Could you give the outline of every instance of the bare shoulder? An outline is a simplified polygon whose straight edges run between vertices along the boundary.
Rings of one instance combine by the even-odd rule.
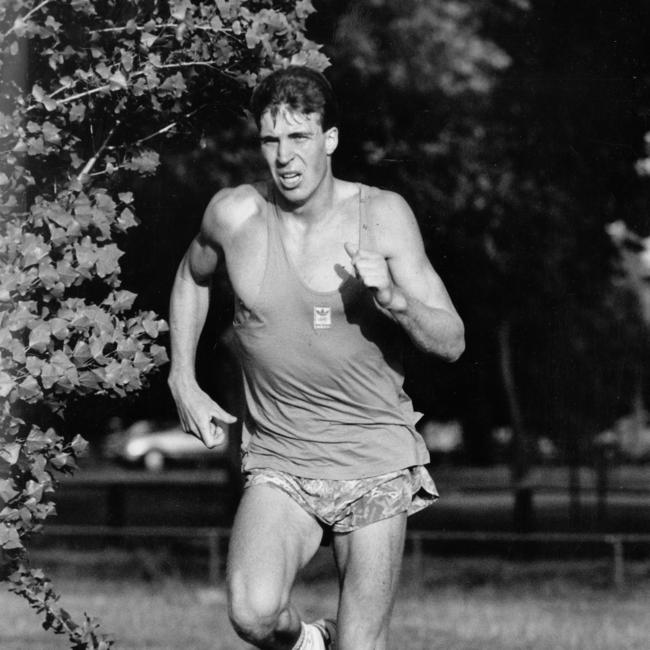
[[[386,247],[388,252],[397,246],[405,245],[410,247],[414,245],[421,246],[421,237],[419,227],[415,215],[406,200],[399,194],[395,192],[373,187],[368,192],[368,214],[371,228],[373,228],[375,239],[382,248]]]
[[[255,185],[246,184],[230,188],[225,188],[216,193],[209,203],[205,211],[201,227],[201,235],[204,239],[224,247],[239,233],[263,217],[266,203],[266,199],[263,188]]]

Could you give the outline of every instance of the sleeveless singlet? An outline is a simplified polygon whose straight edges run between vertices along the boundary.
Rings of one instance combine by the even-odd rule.
[[[404,389],[401,356],[404,335],[400,327],[377,308],[371,294],[356,277],[348,274],[337,290],[326,292],[314,291],[303,283],[288,256],[281,238],[276,206],[269,200],[266,215],[268,231],[266,268],[259,296],[248,309],[236,298],[234,325],[243,371],[246,406],[242,442],[242,467],[244,471],[259,468],[279,469],[305,478],[352,479],[374,476],[429,461],[428,451],[414,425],[418,418]],[[359,207],[360,245],[370,236],[365,211],[368,187],[361,185]]]

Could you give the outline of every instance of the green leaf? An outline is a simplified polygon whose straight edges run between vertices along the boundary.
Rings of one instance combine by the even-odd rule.
[[[43,88],[36,84],[34,84],[32,88],[32,96],[37,102],[41,102],[45,99],[46,94]]]
[[[131,160],[125,164],[125,168],[145,174],[149,174],[154,173],[159,165],[160,157],[156,151],[150,150],[145,150],[133,156]]]
[[[179,21],[181,21],[185,19],[187,11],[193,8],[192,2],[188,0],[171,0],[170,5],[170,12],[173,18]]]
[[[23,548],[23,545],[15,528],[4,523],[0,523],[0,548],[7,550],[14,550]]]
[[[160,366],[165,364],[169,362],[169,358],[166,349],[162,346],[156,344],[152,344],[150,348],[150,353],[152,357],[153,361],[156,366]]]
[[[80,123],[84,121],[85,117],[86,110],[86,106],[79,102],[74,102],[70,108],[68,115],[70,121]]]
[[[104,61],[101,61],[95,68],[95,72],[100,78],[104,80],[108,80],[111,75],[111,71]]]
[[[79,340],[75,345],[72,356],[77,365],[83,365],[84,363],[92,358],[90,347],[85,341]]]
[[[140,38],[142,43],[146,48],[150,48],[157,39],[157,35],[147,32],[142,32]]]
[[[19,442],[9,442],[0,447],[0,456],[7,462],[11,465],[14,465],[18,460],[22,446]]]
[[[81,388],[87,392],[93,392],[97,391],[102,388],[101,379],[94,370],[88,370],[79,373],[79,384]]]
[[[97,275],[102,278],[118,272],[119,268],[118,261],[124,253],[120,250],[116,244],[111,244],[98,248],[96,252],[96,265]]]
[[[0,397],[4,398],[8,396],[14,388],[15,388],[16,384],[12,377],[8,374],[6,372],[0,371]]]
[[[180,97],[187,89],[184,76],[179,72],[178,72],[166,78],[160,86],[160,91],[168,91],[176,97]]]
[[[62,341],[66,339],[69,335],[68,323],[64,319],[55,317],[49,320],[49,325],[52,335],[57,339]]]
[[[52,14],[48,15],[46,21],[45,20],[45,25],[54,31],[55,33],[59,31],[61,26],[61,23],[60,23],[54,19],[55,18],[51,15]]]
[[[116,72],[111,75],[109,79],[110,85],[112,90],[126,90],[128,86],[128,82],[126,77],[121,70],[117,70]]]
[[[141,351],[137,351],[134,357],[133,362],[133,366],[139,370],[143,370],[147,368],[151,365],[151,359]]]
[[[160,322],[152,315],[150,315],[142,321],[142,326],[149,337],[155,338],[158,336],[160,329]]]
[[[15,485],[12,479],[9,478],[5,479],[0,479],[0,498],[5,504],[9,502],[21,493],[20,491],[15,489]]]
[[[27,482],[23,491],[24,496],[28,497],[33,503],[35,505],[41,501],[43,497],[44,493],[44,486],[36,481],[31,480]]]
[[[129,337],[119,342],[116,351],[120,358],[125,358],[130,359],[134,357],[136,353],[140,348],[136,342],[133,338]]]
[[[295,7],[296,14],[298,18],[303,20],[316,11],[315,10],[311,0],[297,0]]]
[[[25,236],[22,248],[23,267],[27,267],[38,264],[42,259],[48,255],[50,248],[44,240],[42,236],[29,233],[25,235]]]
[[[42,131],[45,142],[49,142],[55,144],[59,144],[61,141],[60,133],[60,129],[50,122],[49,121],[45,121],[42,126]]]
[[[48,263],[40,262],[38,270],[38,276],[43,285],[47,289],[52,289],[56,285],[59,280],[59,275],[55,268]]]
[[[25,445],[26,449],[30,452],[49,450],[53,449],[60,438],[54,431],[53,429],[49,429],[45,432],[35,426],[30,432],[26,440]]]
[[[48,390],[52,388],[59,378],[60,374],[56,367],[48,363],[44,363],[42,367],[40,376],[42,385],[45,390]]]
[[[27,402],[32,402],[37,398],[41,398],[43,394],[41,389],[37,381],[34,377],[28,376],[23,381],[18,384],[16,392],[19,399],[21,399]]]
[[[103,304],[109,307],[111,313],[117,314],[130,309],[138,295],[126,290],[119,290],[121,291],[111,293],[103,302]]]
[[[117,223],[122,231],[125,231],[130,228],[139,224],[133,212],[127,207],[123,209],[118,218]]]
[[[40,358],[32,355],[28,355],[26,359],[26,363],[25,365],[28,372],[34,377],[40,376],[40,375],[44,361]]]
[[[61,470],[68,468],[72,469],[76,468],[76,464],[72,454],[68,452],[60,452],[50,459],[50,462],[54,468],[60,471]]]
[[[86,452],[88,448],[89,444],[81,435],[77,434],[73,439],[70,444],[71,447],[76,457],[83,456]]]
[[[46,323],[42,322],[34,327],[31,331],[29,337],[29,348],[30,348],[39,352],[44,352],[49,346],[51,342],[51,332],[50,328]]]

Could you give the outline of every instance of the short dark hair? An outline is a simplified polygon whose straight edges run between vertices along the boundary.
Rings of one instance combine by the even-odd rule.
[[[290,109],[304,114],[313,113],[319,113],[323,131],[338,125],[338,107],[332,87],[324,75],[312,68],[296,65],[292,65],[276,71],[266,77],[256,86],[251,97],[250,108],[259,129],[262,114],[269,108],[274,116],[281,105],[286,104]]]

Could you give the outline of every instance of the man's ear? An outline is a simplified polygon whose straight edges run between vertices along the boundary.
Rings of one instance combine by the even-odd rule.
[[[325,132],[326,144],[326,151],[328,155],[332,155],[336,149],[338,145],[338,127],[332,127]]]

